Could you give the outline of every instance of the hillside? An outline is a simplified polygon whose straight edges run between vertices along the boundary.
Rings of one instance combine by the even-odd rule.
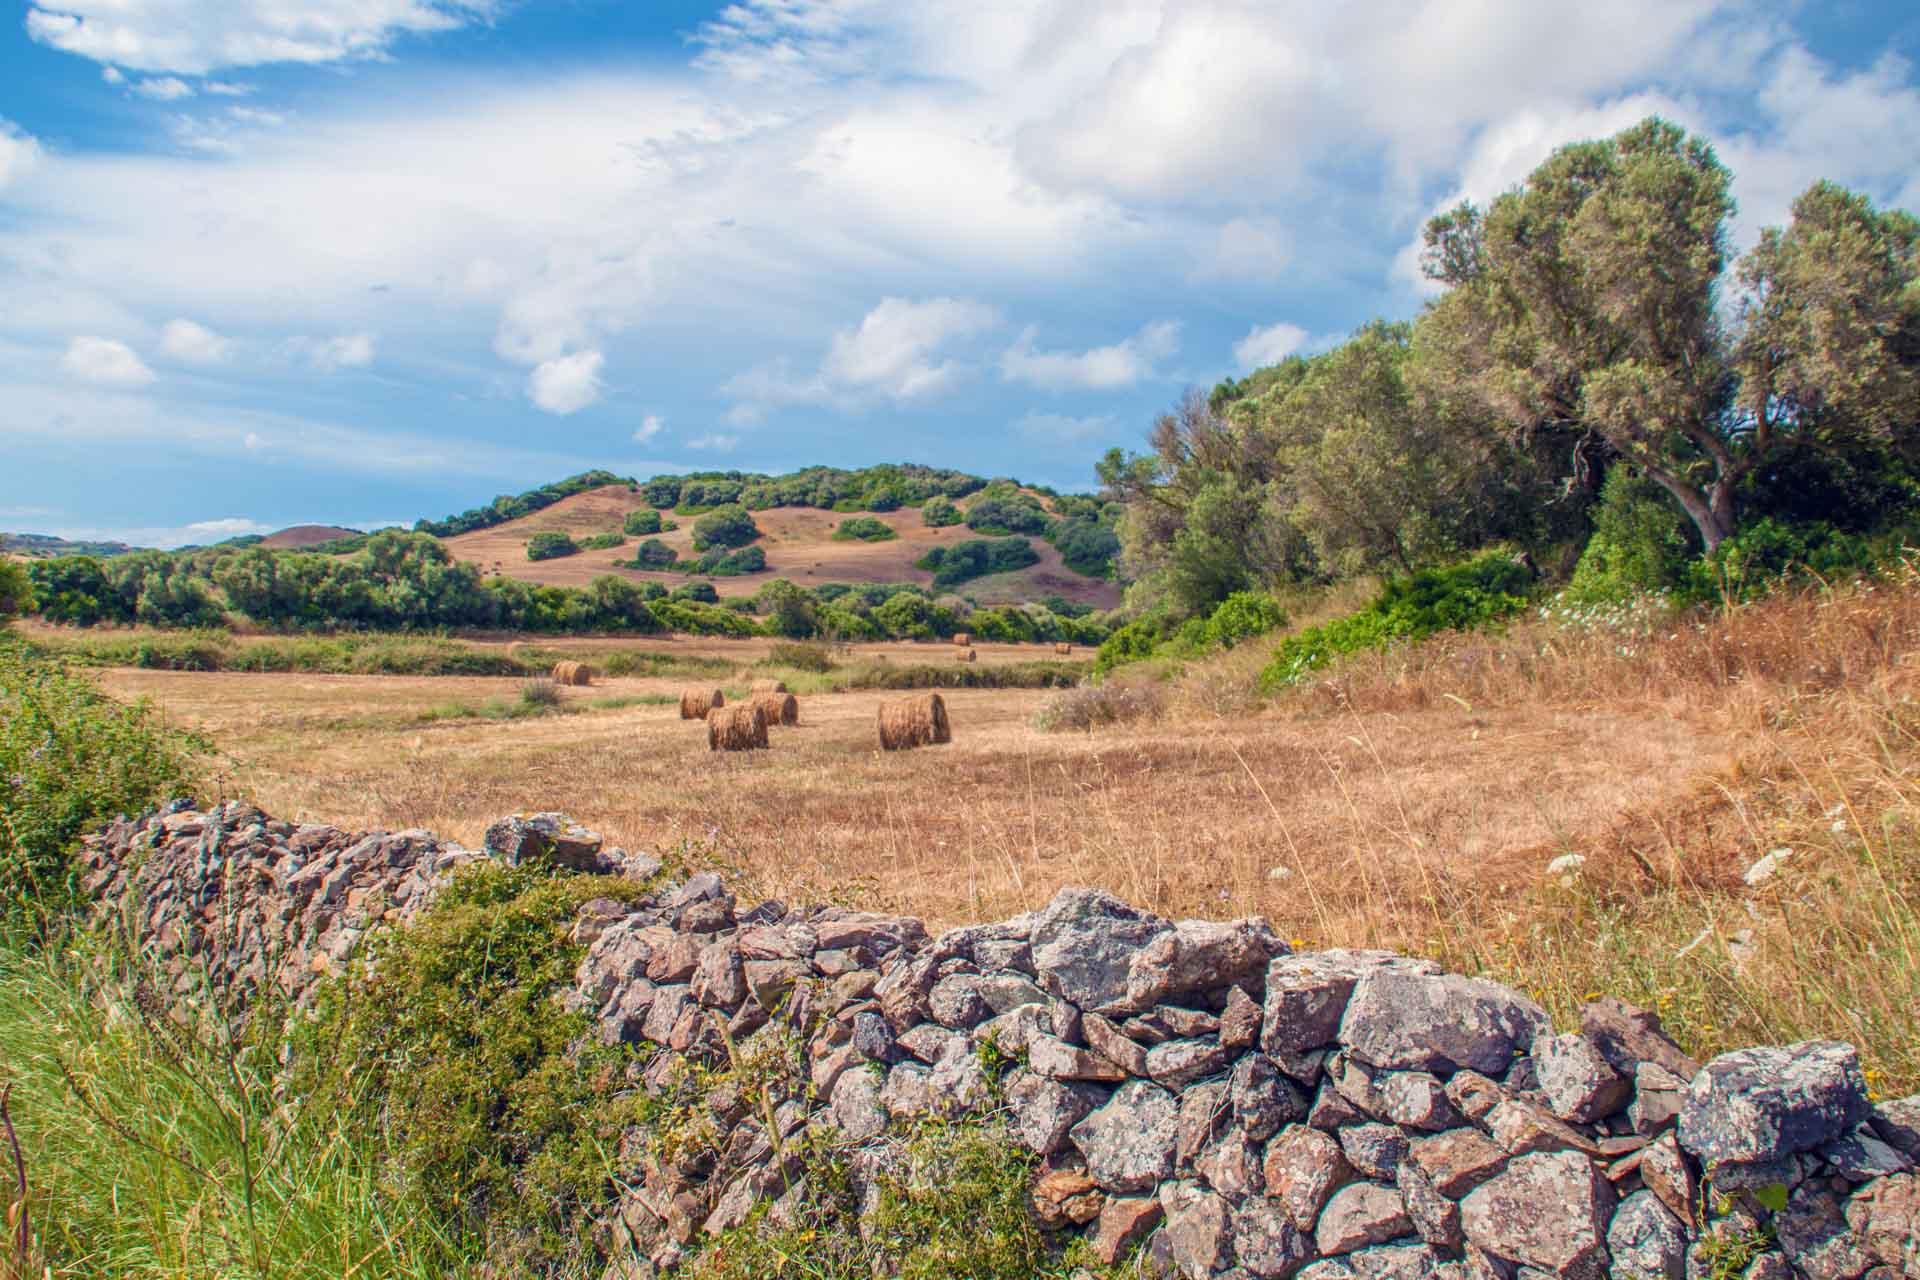
[[[768,566],[763,573],[711,579],[722,597],[751,596],[767,581],[784,577],[809,588],[831,582],[911,583],[931,587],[933,574],[914,565],[933,546],[948,546],[983,536],[963,525],[929,529],[916,509],[866,514],[895,530],[899,537],[885,542],[834,541],[831,534],[848,515],[809,507],[778,507],[754,512]],[[629,538],[625,545],[536,562],[526,559],[525,542],[537,531],[558,530],[577,538],[620,530],[627,512],[652,508],[643,495],[624,484],[609,484],[567,497],[530,515],[442,540],[457,559],[474,563],[487,572],[549,585],[582,586],[606,572],[672,587],[692,581],[687,574],[615,568],[615,562],[630,559],[640,538]],[[985,602],[1037,600],[1050,595],[1103,609],[1118,607],[1122,593],[1115,583],[1083,576],[1065,567],[1059,550],[1037,537],[1030,540],[1041,559],[1030,568],[962,585],[961,591]],[[693,558],[692,517],[664,515],[680,524],[678,529],[658,536],[684,558]],[[956,503],[964,512],[975,499],[971,496]]]
[[[317,546],[340,539],[357,536],[361,531],[344,527],[323,525],[298,525],[282,529],[262,538],[256,545],[274,549],[303,549]]]
[[[80,555],[107,557],[128,554],[141,549],[119,541],[74,541],[50,535],[26,533],[0,533],[0,553],[27,559],[36,559]]]

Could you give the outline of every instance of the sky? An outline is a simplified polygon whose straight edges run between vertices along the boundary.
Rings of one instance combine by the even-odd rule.
[[[366,528],[447,514],[595,466],[627,474],[914,461],[1085,491],[1106,448],[1134,448],[1184,390],[1331,344],[1374,317],[1411,318],[1428,295],[1416,265],[1421,226],[1439,208],[1505,191],[1562,142],[1607,135],[1655,112],[1708,136],[1735,176],[1737,246],[1785,219],[1795,194],[1820,177],[1920,211],[1920,5],[1910,0],[1371,0],[742,0],[11,0],[0,28],[0,528],[170,546],[313,522]]]

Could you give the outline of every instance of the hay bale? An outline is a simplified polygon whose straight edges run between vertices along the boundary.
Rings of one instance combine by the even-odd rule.
[[[705,719],[711,711],[726,705],[722,690],[715,689],[687,689],[683,691],[680,701],[680,715],[683,720],[696,720]]]
[[[798,725],[798,703],[794,695],[785,691],[756,693],[751,697],[751,705],[762,712],[769,727],[776,726],[792,727]]]
[[[750,694],[755,695],[779,693],[783,694],[789,691],[784,681],[777,679],[761,679],[753,681],[750,687]]]
[[[881,704],[877,713],[880,744],[883,750],[901,750],[951,742],[951,730],[944,700],[939,693],[927,693],[906,700]]]
[[[968,647],[972,642],[972,638],[970,632],[955,632],[952,637],[952,643],[957,647]]]
[[[973,648],[969,648],[956,655],[958,661],[965,663],[972,663],[976,661],[977,657],[977,653]]]
[[[592,681],[592,669],[585,664],[574,661],[561,661],[554,665],[550,678],[556,685],[569,686],[589,686]]]
[[[1057,642],[1054,646],[1054,651],[1057,656],[1070,656],[1072,652],[1072,644],[1064,642]]]
[[[768,748],[767,718],[761,708],[753,703],[744,703],[729,707],[717,707],[707,715],[709,750],[737,751]]]

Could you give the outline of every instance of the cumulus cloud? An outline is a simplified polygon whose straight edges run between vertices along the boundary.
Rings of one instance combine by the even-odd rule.
[[[1179,323],[1170,321],[1153,322],[1122,342],[1078,352],[1036,350],[1034,343],[1038,332],[1030,327],[1000,358],[1002,379],[1026,383],[1047,390],[1110,390],[1130,387],[1153,375],[1156,362],[1176,352],[1179,345]]]
[[[1301,350],[1310,336],[1306,330],[1294,324],[1280,322],[1268,326],[1252,328],[1245,337],[1233,346],[1233,355],[1237,366],[1243,370],[1251,370],[1274,364]]]
[[[547,412],[558,415],[568,415],[590,406],[600,399],[602,388],[600,373],[604,363],[603,354],[597,350],[587,350],[543,362],[534,368],[528,378],[528,395],[536,406]]]
[[[141,96],[157,101],[173,101],[194,96],[195,90],[191,85],[176,77],[162,77],[145,79],[135,83],[132,91]]]
[[[649,414],[643,420],[639,427],[635,429],[632,437],[635,442],[644,444],[650,442],[660,435],[665,425],[664,419],[660,415]]]
[[[37,140],[4,118],[0,116],[0,190],[4,190],[14,181],[24,176],[40,159],[40,148]]]
[[[688,441],[686,447],[695,450],[710,450],[716,452],[729,453],[734,451],[740,442],[740,436],[734,434],[708,433]]]
[[[87,382],[116,387],[139,387],[153,382],[156,375],[129,346],[116,340],[92,336],[78,336],[71,340],[61,361],[62,368],[69,376]]]
[[[1222,225],[1199,254],[1191,278],[1198,280],[1221,280],[1271,283],[1281,278],[1292,258],[1292,238],[1284,225],[1275,218],[1236,217]]]
[[[320,63],[381,56],[396,36],[445,31],[491,15],[497,7],[493,0],[305,0],[291,5],[278,0],[228,0],[222,3],[183,3],[179,0],[60,0],[46,5],[29,4],[25,26],[32,39],[70,53],[140,71],[202,74],[219,68],[284,63]]]
[[[291,340],[291,348],[314,368],[326,374],[346,369],[362,368],[371,365],[375,357],[376,338],[372,333],[360,332],[325,338],[302,337]]]
[[[917,300],[888,297],[873,307],[854,328],[837,331],[817,371],[795,374],[789,361],[780,358],[735,376],[722,386],[722,394],[736,401],[734,421],[756,421],[770,406],[815,403],[855,409],[879,397],[903,403],[930,400],[952,389],[965,377],[970,367],[960,359],[942,354],[950,345],[993,329],[1002,322],[998,309],[973,299],[946,297]]]
[[[231,357],[233,346],[232,341],[193,321],[182,318],[168,321],[161,330],[161,350],[170,358],[190,364],[209,365],[223,362]]]

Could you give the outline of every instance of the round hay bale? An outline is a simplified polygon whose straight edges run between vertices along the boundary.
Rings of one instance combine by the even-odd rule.
[[[965,663],[972,663],[976,661],[977,657],[977,653],[973,648],[968,648],[956,655],[958,661]]]
[[[944,700],[939,693],[927,693],[909,699],[881,704],[878,711],[879,740],[883,750],[902,750],[951,742],[951,730]]]
[[[1073,646],[1069,643],[1063,642],[1057,642],[1054,647],[1054,651],[1057,656],[1071,656]]]
[[[737,751],[768,748],[767,718],[761,708],[750,702],[727,707],[717,707],[708,714],[707,719],[710,751]]]
[[[776,726],[790,727],[798,725],[798,703],[793,694],[782,691],[753,694],[750,704],[762,712],[769,727]]]
[[[968,647],[972,642],[972,638],[970,632],[955,632],[952,637],[952,643],[957,647]]]
[[[784,681],[777,679],[761,679],[753,681],[750,687],[750,693],[757,696],[762,694],[785,693],[789,691]]]
[[[557,685],[568,686],[586,686],[591,684],[592,676],[591,668],[577,661],[563,661],[555,663],[549,678]]]
[[[687,689],[683,691],[680,701],[680,715],[683,720],[699,720],[707,718],[709,712],[725,705],[724,694],[717,688],[712,689]]]

